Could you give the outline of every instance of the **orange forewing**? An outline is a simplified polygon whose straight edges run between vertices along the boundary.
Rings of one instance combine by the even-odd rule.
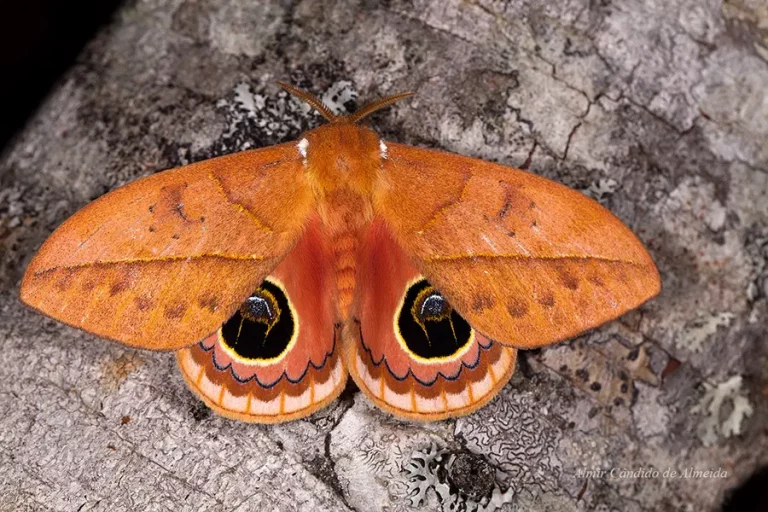
[[[75,327],[131,345],[153,349],[172,349],[190,345],[217,329],[295,244],[311,208],[311,193],[303,175],[302,159],[294,143],[283,145],[221,157],[148,176],[106,194],[78,211],[49,237],[30,264],[22,282],[21,298],[26,304]],[[288,200],[293,204],[291,210],[283,208]]]
[[[220,330],[194,346],[177,351],[177,361],[188,385],[212,409],[223,416],[249,422],[272,423],[286,421],[306,416],[329,403],[341,392],[346,381],[346,373],[341,357],[341,344],[336,331],[336,297],[332,264],[327,245],[323,239],[317,220],[313,220],[309,224],[299,243],[267,278],[282,285],[288,298],[296,322],[297,336],[293,344],[278,361],[250,361],[233,354],[224,347]],[[256,343],[260,340],[244,339],[242,343]]]
[[[419,269],[451,302],[474,327],[494,340],[520,348],[532,348],[560,341],[615,318],[656,295],[660,289],[660,279],[654,264],[640,241],[621,221],[596,202],[569,188],[527,172],[454,154],[387,143],[388,155],[383,164],[383,179],[386,183],[375,199],[376,208],[387,221],[398,241]]]
[[[473,338],[462,350],[441,358],[418,359],[402,341],[396,324],[408,285],[420,278],[420,274],[397,244],[382,219],[374,219],[360,249],[356,303],[358,323],[349,330],[345,356],[350,373],[357,384],[376,405],[396,415],[417,420],[434,420],[467,414],[490,401],[507,382],[513,373],[517,350],[493,342],[479,333],[474,333]],[[446,340],[432,340],[438,343],[446,343]]]

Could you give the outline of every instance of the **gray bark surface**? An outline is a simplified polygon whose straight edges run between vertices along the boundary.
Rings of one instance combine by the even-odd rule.
[[[587,510],[615,511],[717,510],[727,493],[768,460],[768,11],[764,0],[529,1],[451,0],[332,1],[138,0],[129,2],[87,48],[0,161],[0,510],[274,510],[385,511],[432,510]],[[417,95],[368,120],[386,139],[435,147],[528,169],[583,191],[611,209],[645,241],[661,271],[665,291],[641,309],[569,342],[521,355],[516,375],[493,403],[466,418],[427,424],[401,422],[375,409],[357,390],[348,389],[337,403],[307,419],[277,426],[245,425],[213,416],[185,387],[171,354],[134,351],[64,326],[23,307],[18,301],[18,281],[35,250],[57,225],[83,205],[115,187],[149,173],[230,152],[291,140],[321,121],[273,85],[287,79],[343,109],[394,92],[413,91]],[[725,476],[679,475],[689,469],[725,471]],[[638,470],[659,471],[658,476],[618,474]]]

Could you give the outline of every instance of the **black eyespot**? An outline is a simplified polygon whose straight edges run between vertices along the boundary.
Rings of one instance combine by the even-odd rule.
[[[289,306],[289,301],[283,290],[269,280],[265,280],[260,287],[251,296],[247,298],[237,311],[228,321],[223,324],[221,332],[224,344],[233,350],[239,356],[248,359],[272,359],[282,354],[287,347],[296,329],[296,323]]]
[[[453,309],[448,301],[426,280],[420,280],[411,286],[407,291],[402,308],[398,314],[398,325],[401,337],[409,349],[415,354],[426,359],[446,357],[455,354],[469,343],[471,336],[472,330],[468,323]]]

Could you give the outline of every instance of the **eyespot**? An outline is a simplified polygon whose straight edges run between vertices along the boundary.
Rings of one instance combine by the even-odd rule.
[[[296,315],[285,290],[276,280],[269,278],[247,298],[233,316],[223,324],[220,330],[220,337],[222,345],[233,358],[249,364],[271,364],[285,355],[292,345],[298,335],[298,324]]]
[[[414,357],[425,362],[440,362],[447,358],[453,359],[468,348],[474,338],[474,332],[467,322],[454,310],[446,298],[425,279],[419,279],[407,288],[401,306],[396,312],[395,320],[397,337],[406,350]]]

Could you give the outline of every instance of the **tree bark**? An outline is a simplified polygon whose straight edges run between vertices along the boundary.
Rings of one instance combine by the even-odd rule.
[[[768,14],[761,0],[693,0],[632,2],[573,0],[550,2],[470,0],[312,1],[130,1],[92,42],[0,160],[0,413],[0,510],[450,510],[583,510],[662,511],[718,509],[728,493],[768,460],[768,96]],[[321,121],[274,85],[279,79],[310,89],[341,110],[388,94],[412,90],[415,95],[366,121],[388,140],[435,147],[528,169],[582,191],[610,208],[645,241],[662,274],[663,294],[638,310],[572,341],[521,355],[516,375],[492,404],[465,418],[428,424],[401,423],[376,409],[351,386],[334,405],[308,419],[277,426],[248,425],[217,418],[186,390],[171,354],[140,352],[97,339],[26,310],[18,301],[18,282],[31,256],[50,232],[78,208],[114,187],[156,171],[231,152],[291,140]]]

